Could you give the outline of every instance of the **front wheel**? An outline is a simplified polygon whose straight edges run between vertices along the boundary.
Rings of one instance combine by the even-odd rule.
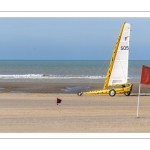
[[[130,96],[131,92],[130,90],[129,92],[125,92],[124,95],[126,96]]]
[[[82,96],[83,92],[78,92],[77,94],[78,96]]]
[[[116,91],[113,89],[112,88],[109,92],[109,95],[112,97],[116,95]]]

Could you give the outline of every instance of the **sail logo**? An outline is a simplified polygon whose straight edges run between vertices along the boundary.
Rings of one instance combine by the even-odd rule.
[[[121,46],[121,50],[129,50],[129,47],[127,46]]]

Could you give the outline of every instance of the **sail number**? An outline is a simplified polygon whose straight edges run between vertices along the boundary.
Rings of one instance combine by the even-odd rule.
[[[121,46],[121,50],[129,50],[129,47],[127,46]]]

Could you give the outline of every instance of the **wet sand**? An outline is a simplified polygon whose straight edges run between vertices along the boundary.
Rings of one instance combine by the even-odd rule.
[[[64,92],[62,89],[69,86],[79,86],[79,83],[73,84],[75,83],[64,84],[66,83],[54,83],[50,84],[46,83],[26,83],[14,82],[8,83],[4,82],[6,83],[1,83],[0,100],[0,133],[150,133],[150,98],[149,93],[150,87],[142,85],[141,89],[142,95],[148,95],[146,96],[141,96],[140,101],[139,118],[136,117],[137,104],[137,100],[138,84],[134,84],[133,93],[129,96],[125,96],[122,94],[111,97],[107,95],[89,95],[77,96],[76,91],[70,92]],[[56,98],[60,98],[62,101],[59,105],[56,104]],[[92,89],[98,88],[99,84],[91,85]]]
[[[103,81],[102,83],[96,82],[91,84],[83,82],[79,82],[75,83],[71,82],[55,82],[57,83],[51,82],[0,82],[0,93],[76,93],[79,91],[87,91],[101,89],[103,88]],[[141,93],[150,93],[150,86],[142,85],[141,89]],[[139,88],[139,84],[138,82],[134,82],[133,85],[132,93],[136,93],[137,95]],[[72,88],[72,90],[68,91],[64,91],[69,87],[70,88]],[[79,89],[77,88],[74,89],[74,87],[79,87]],[[85,88],[88,87],[90,88]]]

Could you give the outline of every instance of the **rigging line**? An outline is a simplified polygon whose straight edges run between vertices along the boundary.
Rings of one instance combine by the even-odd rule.
[[[108,61],[110,62],[112,54],[110,54],[109,57],[109,59],[104,61],[99,70],[98,73],[102,70],[103,66],[107,63],[105,62]],[[93,82],[91,81],[93,80],[91,80],[87,88],[86,89],[87,91],[88,87],[90,87]],[[106,69],[105,78],[106,78],[107,71]],[[109,65],[109,63],[107,68],[108,70]]]
[[[109,61],[107,60],[105,60],[101,66],[98,72],[100,72],[105,64],[107,62],[105,61]],[[93,82],[91,79],[90,82],[86,89],[87,91],[88,87],[90,87]]]

